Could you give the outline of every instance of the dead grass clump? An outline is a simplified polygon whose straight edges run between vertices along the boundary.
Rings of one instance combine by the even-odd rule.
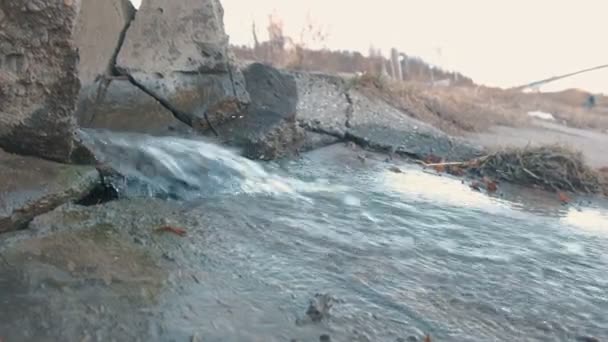
[[[517,184],[538,186],[547,190],[556,191],[567,191],[587,193],[608,193],[608,184],[602,175],[585,164],[582,154],[562,146],[552,145],[551,146],[531,147],[520,149],[510,149],[494,153],[479,159],[474,167],[483,175],[490,176]]]

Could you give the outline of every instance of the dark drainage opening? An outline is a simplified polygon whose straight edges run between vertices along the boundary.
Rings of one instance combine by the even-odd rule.
[[[120,197],[117,189],[111,184],[107,184],[107,183],[103,181],[97,185],[83,198],[75,204],[86,206],[92,206],[101,204],[116,200]]]

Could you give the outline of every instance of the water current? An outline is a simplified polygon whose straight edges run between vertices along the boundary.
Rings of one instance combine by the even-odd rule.
[[[297,160],[261,164],[241,158],[235,152],[204,142],[176,138],[91,134],[101,157],[132,180],[121,187],[122,196],[135,202],[146,198],[178,208],[197,236],[179,240],[181,251],[173,258],[204,279],[188,286],[173,281],[173,289],[165,290],[157,303],[146,308],[163,317],[163,329],[147,330],[150,340],[186,340],[196,332],[202,341],[316,341],[327,333],[333,341],[420,341],[427,332],[436,341],[587,341],[608,339],[608,212],[606,204],[598,200],[579,199],[573,205],[563,206],[550,194],[503,185],[498,194],[490,195],[472,190],[459,179],[429,173],[414,165],[370,154],[364,159],[342,145],[307,153]],[[319,323],[295,324],[305,312],[309,299],[318,293],[328,293],[336,300],[328,318]],[[401,168],[401,174],[388,170],[391,164]]]

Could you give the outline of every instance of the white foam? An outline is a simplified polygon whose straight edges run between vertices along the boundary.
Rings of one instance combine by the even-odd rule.
[[[352,195],[347,195],[349,194],[345,195],[343,199],[343,203],[349,206],[360,207],[361,205],[361,200],[358,198]]]
[[[205,141],[172,137],[153,137],[148,135],[90,131],[86,130],[80,133],[100,158],[124,175],[133,177],[165,190],[169,189],[176,180],[192,185],[201,189],[220,188],[225,187],[226,191],[252,193],[287,194],[300,197],[300,194],[319,192],[336,192],[345,191],[348,187],[332,185],[325,180],[306,182],[297,179],[268,172],[258,163],[241,156],[235,151]],[[139,165],[142,161],[146,166]]]

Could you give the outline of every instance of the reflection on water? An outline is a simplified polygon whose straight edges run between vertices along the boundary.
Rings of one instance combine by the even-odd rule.
[[[504,206],[503,202],[496,198],[488,196],[477,191],[472,190],[467,184],[463,184],[461,180],[446,176],[440,176],[414,169],[407,170],[403,173],[394,173],[387,171],[383,174],[388,189],[398,192],[409,199],[416,199],[441,203],[446,205],[493,209]]]
[[[603,234],[608,236],[608,211],[604,210],[588,208],[570,208],[568,211],[566,216],[560,220],[564,223],[573,226],[590,233]]]
[[[495,194],[489,194],[471,189],[468,182],[446,175],[439,175],[411,167],[402,173],[395,173],[388,171],[383,172],[382,176],[384,190],[397,192],[405,200],[421,200],[441,205],[473,208],[491,212],[510,212],[516,214],[523,212],[545,216],[562,218],[562,222],[588,231],[608,233],[608,210],[588,207],[582,202],[575,202],[570,205],[563,205],[556,196],[543,190],[526,188],[509,184],[501,184],[499,191]]]

